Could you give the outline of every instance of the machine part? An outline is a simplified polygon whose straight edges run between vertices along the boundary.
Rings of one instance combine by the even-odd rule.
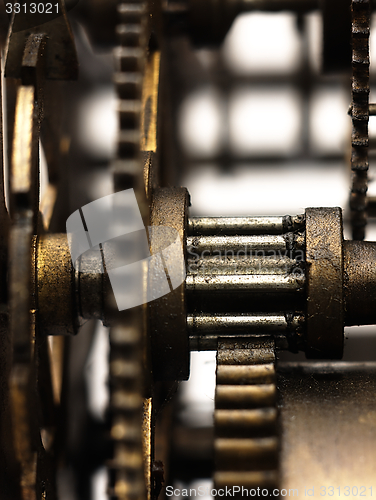
[[[269,255],[282,254],[290,249],[289,245],[293,244],[295,249],[299,250],[303,243],[302,239],[295,239],[293,233],[288,233],[281,235],[260,235],[238,236],[198,236],[188,237],[187,241],[187,245],[190,250],[190,254],[207,255],[211,255],[215,252],[218,254],[233,255],[239,255],[242,253],[253,254]]]
[[[41,333],[45,335],[72,335],[76,334],[80,325],[79,314],[76,305],[75,287],[74,278],[74,271],[68,244],[67,238],[65,234],[47,234],[39,237],[38,242],[36,260],[37,272],[38,310],[38,315]],[[97,275],[87,274],[84,277],[91,277]],[[81,296],[86,297],[82,293]]]
[[[307,314],[306,355],[313,358],[328,357],[334,359],[341,359],[343,354],[344,305],[343,300],[343,242],[342,213],[339,208],[311,208],[306,210],[306,254],[307,276]]]
[[[253,333],[258,334],[283,331],[289,327],[285,316],[276,314],[254,315],[246,315],[232,316],[226,315],[220,316],[206,315],[202,314],[187,317],[188,332],[192,335],[203,335],[217,333],[218,336],[231,335]],[[297,328],[304,319],[303,315],[294,318],[294,326]]]
[[[352,16],[352,66],[353,70],[352,83],[352,141],[351,168],[353,173],[350,202],[353,239],[358,240],[364,239],[367,216],[367,199],[368,179],[367,174],[369,166],[368,157],[368,148],[369,144],[368,131],[369,109],[369,45],[370,23],[370,1],[353,0],[351,8]]]
[[[221,234],[238,236],[245,235],[249,236],[259,234],[261,235],[266,234],[270,235],[286,233],[304,228],[304,215],[298,215],[294,217],[289,216],[279,217],[271,216],[267,217],[263,216],[247,217],[195,217],[189,218],[188,225],[188,234],[191,236],[220,236]]]
[[[241,251],[238,259],[237,256],[227,255],[224,260],[221,255],[199,258],[200,259],[188,258],[188,271],[190,277],[210,275],[268,275],[288,275],[293,274],[297,275],[300,270],[303,275],[303,269],[299,266],[302,262],[292,258],[284,256],[278,257],[268,256],[264,257],[260,256],[243,256]]]
[[[142,396],[143,390],[143,366],[141,361],[143,353],[142,338],[140,334],[141,329],[139,323],[139,310],[127,314],[126,318],[121,318],[119,325],[112,327],[110,331],[110,409],[112,415],[111,424],[111,436],[114,446],[113,457],[109,464],[114,476],[111,495],[116,498],[145,498],[144,451],[142,444],[142,427],[144,404]]]
[[[148,346],[145,332],[146,326],[145,313],[146,309],[142,306],[116,314],[114,303],[111,299],[104,307],[110,309],[117,316],[110,332],[110,367],[109,376],[110,394],[111,436],[113,443],[113,458],[110,463],[110,484],[111,496],[117,500],[133,498],[139,500],[145,499],[150,492],[146,492],[145,477],[150,478],[151,459],[145,459],[145,453],[151,453],[151,447],[145,443],[145,433],[142,433],[142,424],[145,420],[144,402],[147,379],[147,373],[151,370],[144,364],[147,359]],[[119,127],[117,147],[117,156],[112,165],[114,188],[115,193],[133,187],[145,226],[149,224],[149,205],[146,198],[144,182],[144,164],[141,154],[142,100],[148,43],[150,38],[148,18],[149,14],[147,2],[130,1],[118,1],[118,10],[119,23],[116,27],[116,34],[120,44],[114,50],[115,62],[114,84],[117,90]]]
[[[72,33],[67,18],[64,2],[60,0],[55,1],[55,8],[53,13],[48,13],[47,5],[47,0],[41,0],[40,4],[43,5],[43,13],[33,13],[29,10],[21,9],[18,14],[14,14],[9,32],[7,47],[5,71],[5,76],[9,78],[21,78],[21,63],[27,38],[32,34],[43,33],[49,40],[45,56],[45,78],[56,80],[73,80],[77,79],[78,73],[78,64],[76,51]]]
[[[221,292],[225,293],[238,292],[250,293],[281,292],[304,292],[304,278],[302,277],[279,275],[232,275],[216,275],[212,276],[208,275],[199,276],[191,275],[187,276],[186,281],[187,292],[196,293],[204,292],[209,293]]]
[[[94,250],[86,252],[80,256],[76,265],[75,272],[76,292],[77,308],[80,316],[86,319],[101,319],[105,325],[109,324],[107,316],[105,312],[105,305],[109,302],[104,299],[110,291],[110,284],[106,287],[107,274],[102,271],[104,271],[103,260],[103,249],[104,243],[100,252]],[[105,255],[108,255],[108,250]]]
[[[372,305],[372,297],[375,297],[375,288],[376,282],[374,261],[376,261],[376,247],[374,242],[344,241],[343,249],[344,257],[344,285],[343,289],[345,308],[345,315],[346,325],[371,324],[375,321],[374,314],[374,308]]]
[[[185,287],[184,283],[173,290],[169,294],[151,302],[148,306],[149,310],[149,328],[153,358],[153,375],[156,380],[186,380],[189,376],[189,354],[188,337],[186,333],[186,320]],[[160,188],[155,190],[152,197],[151,216],[151,226],[158,226],[162,225],[174,228],[178,231],[183,245],[184,253],[186,248],[186,231],[188,220],[189,195],[185,188]],[[151,250],[153,254],[164,248],[164,242],[153,238],[153,246]],[[149,287],[158,285],[150,282]]]
[[[262,335],[261,329],[284,330],[294,334],[304,325],[304,315],[295,304],[304,299],[305,265],[296,258],[297,251],[304,251],[304,223],[294,227],[295,218],[263,218],[249,220],[224,219],[188,224],[192,231],[190,243],[198,242],[196,249],[211,254],[219,246],[220,259],[228,250],[237,253],[247,241],[256,250],[282,252],[280,258],[249,256],[239,258],[243,272],[223,272],[228,261],[219,260],[219,272],[214,273],[214,256],[198,260],[202,277],[189,273],[187,280],[187,295],[192,295],[192,282],[196,281],[203,294],[212,296],[212,288],[217,288],[222,295],[230,290],[233,283],[243,292],[260,286],[265,294],[257,294],[262,305],[271,300],[270,291],[274,291],[281,298],[271,305],[280,309],[268,314],[257,308],[255,314],[238,314],[227,311],[222,315],[189,310],[188,327],[192,324],[216,347],[218,340],[218,330],[228,336],[253,335],[252,329],[257,327],[256,338]],[[275,401],[274,370],[266,361],[274,351],[275,332],[267,347],[265,338],[231,340],[220,338],[217,401],[216,419],[218,432],[216,447],[220,471],[216,475],[216,486],[237,480],[236,484],[272,486],[277,483],[277,447],[275,436]],[[145,476],[150,495],[151,475],[151,398],[145,398],[145,374],[149,369],[145,353],[144,324],[146,307],[117,317],[110,333],[111,346],[110,373],[112,426],[111,433],[114,445],[114,458],[110,463],[113,480],[110,486],[110,494],[117,498],[145,498]],[[150,11],[142,3],[121,5],[119,11],[124,22],[117,30],[122,45],[116,52],[120,71],[116,77],[120,97],[119,112],[121,128],[118,160],[114,162],[115,189],[135,188],[145,221],[148,222],[148,209],[142,181],[142,162],[139,147],[141,127],[150,130],[145,119],[147,104],[141,104],[139,90],[145,82],[144,66],[148,34],[146,18]],[[104,311],[112,308],[102,275],[86,276],[83,266],[73,278],[71,267],[66,265],[64,285],[67,302],[75,308],[73,297],[78,296],[80,306],[78,310],[87,317],[105,317]],[[348,278],[347,304],[358,299],[357,292],[358,283],[364,281],[369,291],[373,293],[373,247],[349,245],[345,273]],[[187,194],[182,190],[178,218],[167,211],[165,206],[158,212],[160,190],[155,190],[155,183],[146,181],[147,195],[162,225],[170,217],[178,226],[185,243]],[[30,454],[29,442],[20,431],[17,452],[25,463],[23,473],[30,495],[34,496],[38,486],[36,479],[35,456]],[[41,290],[31,298],[32,323],[39,308],[39,315],[52,319],[47,307],[36,307],[37,299],[48,300],[44,292],[48,289],[46,269],[37,268]],[[177,329],[182,335],[186,315],[183,288],[169,317],[171,325],[180,322]],[[31,232],[23,231],[23,238],[17,239],[16,230],[12,235],[11,256],[16,258],[18,245],[28,246],[28,240],[34,250],[36,241]],[[47,250],[53,258],[60,234],[55,237],[39,237],[38,255]],[[26,407],[31,400],[19,398],[15,423],[22,430],[28,423]],[[26,292],[34,282],[35,250],[31,258],[31,279],[27,271],[24,277],[23,299],[30,300]],[[231,468],[242,458],[240,467],[254,468],[254,461],[273,469],[235,473]],[[362,270],[350,259],[353,252],[364,255],[365,261]],[[260,354],[259,360],[266,365],[248,367],[249,360],[258,358],[257,351],[267,352],[265,356]],[[20,373],[18,386],[23,388],[22,395],[27,397],[24,373]],[[22,192],[30,177],[28,171],[19,184]],[[48,450],[47,429],[43,426],[43,445]],[[266,411],[257,408],[244,410],[243,406],[267,405]],[[239,428],[245,429],[249,435],[242,443]],[[272,5],[281,9],[282,2],[265,2],[263,6]],[[267,272],[249,272],[260,264]],[[178,348],[187,342],[187,337],[180,336]],[[229,356],[235,365],[225,367],[224,363]],[[329,261],[337,268],[338,264],[336,255]],[[285,264],[289,270],[286,278],[281,271]],[[181,372],[176,376],[167,374],[166,379],[181,378]],[[32,324],[31,339],[35,332],[38,349],[38,335]],[[295,269],[302,271],[298,277],[291,276]],[[151,326],[163,320],[160,313]],[[12,279],[19,276],[12,266]],[[46,491],[37,491],[38,496],[45,497]],[[218,310],[222,309],[227,300],[226,295]],[[296,297],[296,303],[291,301],[290,292]],[[12,293],[16,295],[17,278]],[[290,305],[289,309],[282,305],[284,301]],[[350,318],[356,317],[354,312],[350,310]],[[254,7],[261,3],[247,2]],[[155,126],[156,112],[151,119]],[[247,293],[241,298],[246,302],[248,298]],[[264,431],[267,435],[256,441]],[[64,263],[67,256],[62,249]],[[57,259],[51,266],[59,266]],[[177,309],[179,318],[173,317]],[[18,200],[24,199],[24,191]],[[25,151],[15,147],[16,152]],[[234,366],[239,362],[245,366]],[[95,262],[99,269],[101,262]]]
[[[304,326],[304,314],[299,312],[305,309],[305,220],[304,216],[284,217],[223,218],[224,224],[220,227],[221,219],[202,218],[190,220],[188,228],[196,233],[187,240],[189,258],[186,280],[186,288],[188,308],[188,319],[187,323],[191,349],[203,350],[216,349],[220,338],[229,338],[240,335],[244,338],[253,338],[273,334],[279,348],[289,348],[293,351],[303,348]],[[198,235],[198,228],[202,228],[206,236]]]
[[[204,351],[207,350],[217,350],[219,339],[230,339],[241,335],[244,338],[253,338],[269,337],[273,332],[273,338],[278,349],[286,350],[290,349],[295,351],[295,345],[296,341],[291,339],[300,337],[305,329],[305,318],[303,314],[299,314],[295,315],[287,313],[286,315],[266,313],[265,314],[239,315],[232,314],[222,315],[215,315],[203,314],[187,316],[187,325],[189,336],[189,344],[190,350]]]
[[[216,489],[235,486],[242,486],[248,489],[259,487],[270,490],[278,486],[278,460],[279,449],[277,423],[274,342],[270,339],[246,341],[240,339],[220,340],[218,344],[214,422],[215,428],[214,448],[216,469],[214,476],[214,484]]]
[[[118,4],[118,11],[120,22],[116,29],[120,44],[115,50],[115,68],[114,80],[118,97],[118,109],[120,129],[118,139],[117,159],[113,165],[115,192],[132,187],[136,190],[136,196],[145,198],[143,183],[143,168],[140,150],[141,130],[142,92],[148,39],[146,31],[147,15],[147,5],[143,2],[138,3],[124,2]],[[148,210],[142,199],[138,200],[143,215],[145,218]]]
[[[10,212],[12,220],[9,238],[9,302],[10,328],[13,356],[9,380],[9,395],[11,414],[13,445],[19,470],[19,487],[21,497],[30,500],[41,498],[46,495],[54,498],[56,494],[53,451],[55,446],[56,412],[53,384],[50,369],[48,348],[45,337],[40,334],[38,319],[38,300],[36,288],[36,238],[39,226],[38,208],[39,203],[39,134],[43,111],[43,87],[45,75],[44,58],[46,37],[43,33],[29,34],[23,49],[20,68],[21,81],[16,90],[15,117],[11,166],[10,191]],[[11,32],[9,42],[9,52],[16,43]],[[41,400],[38,414],[33,410]]]
[[[374,424],[375,386],[375,364],[350,362],[284,363],[278,364],[277,381],[280,395],[279,400],[281,431],[281,480],[280,487],[291,491],[289,497],[306,492],[307,496],[325,494],[332,491],[331,486],[335,486],[333,495],[347,491],[346,485],[349,485],[350,497],[356,490],[351,491],[353,485],[366,485],[367,495],[371,494],[368,485],[374,484],[374,462],[376,431]],[[309,403],[303,396],[310,393]]]
[[[373,300],[376,277],[373,271],[376,249],[376,242],[342,241],[341,211],[337,208],[313,208],[306,211],[306,225],[300,225],[297,234],[306,234],[306,250],[300,258],[250,256],[238,256],[232,249],[230,258],[223,255],[188,259],[184,291],[177,289],[179,293],[170,293],[148,305],[149,322],[159,327],[149,332],[152,339],[154,372],[163,375],[165,368],[159,368],[158,361],[166,349],[175,361],[175,377],[187,363],[187,337],[192,349],[215,349],[219,337],[236,335],[268,335],[273,331],[279,347],[285,348],[291,336],[297,335],[304,344],[300,343],[299,349],[306,350],[309,356],[340,356],[342,352],[343,325],[372,324],[376,319],[373,306]],[[76,331],[80,317],[102,319],[110,324],[117,319],[108,304],[112,294],[107,274],[102,272],[104,265],[101,252],[89,251],[81,256],[74,272],[70,263],[65,235],[56,234],[39,237],[37,259],[37,275],[40,325],[50,325],[49,333],[63,329],[72,334]],[[188,199],[186,190],[179,188],[160,188],[155,191],[152,208],[152,221],[178,229],[184,241]],[[65,286],[57,292],[49,280],[51,270]],[[153,238],[152,253],[156,254],[164,248],[164,240]],[[321,337],[322,325],[331,324],[331,336]],[[57,305],[63,305],[61,318],[53,312]],[[111,241],[104,245],[107,256],[111,254]],[[167,326],[171,334],[169,340],[159,332],[165,331]],[[161,306],[166,313],[163,317],[163,324],[159,321]],[[147,286],[159,288],[152,277]],[[329,294],[319,302],[318,296],[322,297],[322,288]],[[64,318],[70,318],[71,325],[64,324]],[[230,223],[235,227],[237,222],[235,217]],[[259,235],[264,242],[269,236]],[[302,334],[307,327],[307,335]]]

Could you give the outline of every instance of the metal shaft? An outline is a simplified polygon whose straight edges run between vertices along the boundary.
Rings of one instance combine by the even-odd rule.
[[[186,276],[186,289],[188,293],[193,292],[221,292],[225,293],[238,292],[260,293],[265,292],[303,292],[305,280],[305,276],[287,275],[214,275],[191,275]]]
[[[272,254],[282,256],[291,248],[290,242],[293,242],[293,237],[289,237],[290,233],[284,235],[258,235],[236,236],[191,236],[187,238],[188,255],[199,258],[204,256],[225,254],[227,256],[238,257],[251,254],[263,256]]]
[[[299,274],[303,273],[297,260],[287,257],[265,257],[249,256],[238,258],[228,258],[224,259],[218,256],[216,257],[209,257],[197,260],[189,259],[187,265],[187,274],[215,275],[219,274],[224,275],[230,275],[241,274],[245,275],[256,274],[262,275],[275,274],[288,274],[292,273]]]
[[[304,321],[304,315],[296,315],[289,321],[284,314],[273,314],[231,315],[217,315],[203,314],[189,315],[187,318],[188,335],[205,335],[217,333],[219,335],[225,334],[231,336],[236,336],[242,333],[270,334],[272,332],[281,333],[285,332],[289,329],[297,329]]]
[[[188,224],[188,235],[241,235],[274,234],[280,234],[300,228],[304,226],[304,216],[299,215],[294,217],[288,216],[264,216],[242,217],[194,217],[189,219]]]

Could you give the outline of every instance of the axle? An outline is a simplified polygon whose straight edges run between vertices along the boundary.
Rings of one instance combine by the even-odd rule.
[[[278,348],[294,351],[303,350],[309,358],[342,358],[344,326],[376,323],[376,315],[373,298],[376,294],[376,242],[343,241],[341,209],[336,208],[308,208],[304,215],[279,217],[205,218],[185,218],[183,209],[180,220],[186,271],[185,282],[173,291],[151,302],[146,308],[153,354],[161,358],[168,352],[177,359],[189,356],[189,350],[205,350],[216,349],[219,338],[237,338],[274,337]],[[103,266],[103,252],[91,250],[79,256],[79,264],[72,267],[66,235],[48,235],[40,237],[36,251],[39,315],[46,334],[75,333],[82,319],[98,318],[106,324],[111,324],[114,308],[110,282]],[[60,276],[59,283],[51,283],[47,276]],[[149,288],[157,285],[146,277],[145,284]],[[164,196],[161,204],[168,203],[168,196]],[[103,244],[112,247],[110,241]]]

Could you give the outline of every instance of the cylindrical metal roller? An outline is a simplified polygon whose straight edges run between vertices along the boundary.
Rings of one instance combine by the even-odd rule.
[[[242,274],[246,275],[251,274],[258,274],[262,275],[269,274],[303,274],[303,270],[301,266],[301,262],[288,257],[268,257],[248,256],[237,258],[224,258],[218,256],[214,257],[207,257],[197,260],[189,259],[187,263],[187,274],[203,274],[210,275],[217,274],[226,275]]]
[[[287,275],[234,275],[230,276],[226,275],[191,275],[186,276],[186,288],[187,292],[218,292],[229,293],[233,292],[256,293],[295,292],[299,293],[303,292],[305,280],[304,276]]]
[[[271,254],[275,256],[284,256],[286,252],[290,250],[289,243],[292,239],[287,237],[288,233],[285,235],[258,235],[236,236],[191,236],[187,238],[188,256],[193,257],[200,258],[211,255],[219,255],[223,254],[230,257],[241,257],[247,255],[254,255],[263,256]]]
[[[252,235],[275,234],[280,234],[298,229],[304,227],[304,215],[292,216],[265,216],[243,217],[193,217],[188,220],[188,236],[197,235],[201,236],[208,235]]]
[[[283,333],[289,330],[296,329],[304,323],[304,315],[295,315],[291,321],[287,321],[285,315],[271,314],[235,315],[222,315],[196,314],[187,316],[187,326],[189,335],[201,336],[211,334],[236,336],[240,334],[258,334]]]

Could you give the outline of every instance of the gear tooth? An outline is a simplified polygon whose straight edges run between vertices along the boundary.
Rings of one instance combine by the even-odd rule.
[[[145,59],[145,52],[142,48],[138,47],[117,47],[114,51],[115,61],[118,71],[123,72],[142,72],[143,70]]]
[[[128,129],[130,130],[139,128],[139,124],[141,109],[141,105],[139,100],[120,100],[118,104],[118,110],[120,122],[120,126],[122,130]]]
[[[119,14],[120,22],[126,24],[142,24],[146,11],[144,2],[134,2],[130,3],[123,3],[119,5],[117,9]]]
[[[135,443],[140,439],[140,431],[139,422],[134,418],[127,418],[123,415],[116,415],[113,420],[111,430],[111,438],[115,441],[121,441]]]
[[[142,25],[138,24],[122,24],[117,26],[116,31],[117,36],[120,42],[123,47],[139,47],[141,43],[141,38],[143,35]]]
[[[139,148],[140,138],[140,131],[132,129],[134,130],[121,130],[118,137],[118,154],[120,158],[126,159],[130,159],[134,158]]]
[[[126,100],[126,99],[139,100],[141,96],[142,90],[142,76],[137,72],[130,72],[126,73],[120,72],[116,72],[113,79],[116,87],[119,99]]]
[[[124,383],[130,384],[142,376],[141,369],[138,363],[135,363],[133,360],[129,361],[125,361],[122,359],[116,359],[111,361],[110,366],[110,373],[113,378],[120,380]]]

